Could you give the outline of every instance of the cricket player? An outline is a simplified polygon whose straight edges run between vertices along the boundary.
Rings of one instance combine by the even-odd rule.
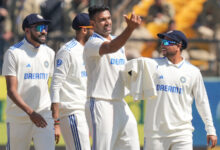
[[[90,116],[88,116],[88,120],[92,119],[93,139],[93,149],[96,150],[136,150],[140,149],[137,127],[137,123],[135,118],[126,102],[124,101],[123,80],[119,72],[124,69],[126,61],[125,51],[123,46],[126,42],[134,30],[140,25],[141,21],[140,17],[132,13],[131,18],[125,17],[128,26],[125,29],[118,37],[114,37],[110,34],[112,30],[112,22],[109,8],[105,6],[93,6],[89,8],[90,22],[94,29],[94,32],[85,45],[83,56],[87,73],[87,94],[90,104]]]
[[[83,58],[84,45],[93,32],[92,27],[90,24],[89,15],[85,13],[79,13],[74,19],[72,23],[72,27],[76,33],[76,38],[74,38],[63,46],[61,48],[56,55],[56,64],[52,81],[51,87],[52,109],[57,114],[54,114],[55,118],[59,118],[60,116],[60,126],[63,137],[66,144],[66,150],[90,150],[89,130],[87,122],[85,115],[85,106],[87,99],[86,94],[87,80],[87,76],[84,63]],[[56,124],[56,126],[55,130],[60,130],[56,128],[59,124]]]
[[[43,17],[38,14],[30,14],[24,20],[22,26],[25,33],[25,38],[18,43],[10,47],[6,52],[4,56],[3,70],[2,71],[7,83],[7,106],[6,110],[7,124],[7,133],[8,141],[6,147],[7,150],[29,150],[31,140],[33,139],[34,145],[36,150],[55,150],[54,122],[51,111],[51,101],[48,89],[48,80],[50,76],[52,76],[54,65],[54,51],[45,44],[47,36],[48,27],[49,21],[44,19]]]
[[[207,144],[211,143],[212,149],[217,143],[217,139],[216,132],[214,127],[208,99],[202,76],[200,70],[185,60],[181,55],[183,49],[187,48],[187,38],[181,31],[173,30],[166,33],[158,34],[158,36],[161,40],[161,48],[164,58],[154,59],[145,59],[153,72],[153,80],[154,80],[157,92],[157,98],[153,100],[148,100],[146,104],[146,112],[144,128],[144,133],[145,139],[144,146],[144,150],[192,150],[193,148],[192,133],[194,129],[191,122],[192,120],[192,104],[194,99],[199,113],[204,123],[207,134]]]

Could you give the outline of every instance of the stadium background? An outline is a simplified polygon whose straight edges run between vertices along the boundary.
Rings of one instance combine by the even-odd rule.
[[[70,39],[74,34],[70,27],[72,19],[76,13],[82,12],[86,12],[89,5],[99,4],[103,3],[109,6],[112,12],[113,28],[113,34],[117,34],[121,32],[125,26],[123,16],[117,14],[128,14],[133,10],[136,14],[141,15],[144,21],[141,29],[136,30],[127,44],[125,45],[131,58],[138,56],[154,57],[155,53],[153,52],[158,52],[158,40],[156,36],[157,33],[166,31],[168,27],[168,23],[149,22],[151,23],[145,22],[150,7],[154,2],[154,0],[40,0],[36,1],[30,0],[9,0],[8,11],[12,26],[11,30],[14,35],[10,41],[2,41],[0,36],[0,72],[1,72],[3,53],[9,46],[17,42],[23,38],[23,31],[18,30],[20,29],[22,18],[29,13],[35,11],[34,3],[44,2],[39,12],[48,19],[52,20],[52,23],[49,28],[48,43],[56,52],[62,44]],[[173,5],[176,11],[173,19],[176,24],[176,29],[181,30],[186,34],[189,39],[189,47],[185,50],[187,58],[190,62],[200,68],[204,77],[213,117],[218,137],[218,146],[220,146],[220,64],[220,0],[165,0],[169,3]],[[6,118],[5,114],[6,100],[6,87],[4,78],[0,76],[0,150],[3,149],[7,139],[6,134],[6,127],[5,122]],[[193,105],[193,124],[195,128],[193,140],[194,140],[194,149],[206,149],[206,135],[202,121],[197,112],[194,103]],[[144,101],[141,101],[134,103],[131,97],[125,97],[137,120],[141,146],[143,146],[143,134],[144,112]],[[62,139],[58,146],[61,150],[64,146],[64,143]],[[203,27],[202,30],[198,27]],[[3,51],[2,48],[4,44]]]

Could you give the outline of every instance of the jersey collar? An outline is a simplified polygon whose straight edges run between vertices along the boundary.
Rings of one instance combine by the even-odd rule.
[[[26,43],[28,46],[28,47],[32,49],[32,50],[36,50],[39,49],[39,48],[41,45],[38,47],[36,47],[29,42],[26,38],[26,36],[23,40],[25,44]]]
[[[166,60],[168,65],[175,66],[173,67],[181,68],[182,66],[185,62],[185,58],[183,58],[183,60],[177,64],[173,64],[171,61],[170,62],[166,56],[165,58]]]
[[[103,40],[104,41],[110,41],[99,34],[95,32],[94,32],[92,36],[97,37]],[[113,39],[115,38],[111,35],[110,34],[111,39]]]

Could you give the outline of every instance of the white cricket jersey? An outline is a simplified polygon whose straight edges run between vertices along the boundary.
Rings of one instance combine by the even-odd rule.
[[[156,95],[157,97],[157,93],[156,90],[152,76],[152,72],[150,68],[145,60],[145,58],[139,57],[141,58],[133,59],[131,60],[126,63],[125,67],[124,76],[124,80],[125,88],[129,89],[129,95],[132,96],[134,101],[139,100],[145,100],[155,98]]]
[[[119,49],[117,52],[113,53],[105,54],[101,56],[99,54],[99,49],[103,42],[107,41],[109,40],[96,33],[94,33],[89,39],[86,43],[85,46],[83,57],[85,62],[85,66],[87,71],[87,75],[88,80],[87,85],[87,97],[93,97],[95,98],[108,100],[115,99],[122,99],[124,96],[124,91],[122,74],[120,74],[120,71],[124,70],[124,66],[127,60],[125,55],[125,51],[124,48]],[[110,37],[113,39],[113,36]]]
[[[192,135],[192,132],[194,129],[191,122],[192,120],[192,104],[195,97],[196,106],[200,115],[202,119],[205,124],[205,128],[208,135],[217,135],[214,127],[208,99],[203,80],[202,76],[198,68],[192,65],[188,62],[184,60],[177,64],[172,64],[168,59],[164,57],[165,58],[153,59],[145,59],[151,68],[155,71],[153,74],[153,79],[155,83],[158,96],[156,100],[148,100],[146,104],[145,124],[144,127],[145,133],[145,137],[169,137],[183,135]]]
[[[50,111],[51,101],[48,89],[48,80],[50,76],[52,76],[54,64],[54,56],[55,54],[53,50],[44,44],[42,44],[36,48],[25,39],[20,42],[12,46],[5,52],[2,74],[5,76],[16,76],[18,82],[17,86],[17,90],[19,94],[23,99],[27,105],[29,105],[32,109],[41,114],[48,113],[46,112]],[[7,106],[6,111],[7,117],[7,121],[31,122],[28,115],[21,109],[7,96]]]
[[[61,48],[56,55],[56,64],[52,81],[51,88],[51,96],[52,102],[59,102],[60,104],[60,117],[72,114],[74,110],[80,109],[83,110],[85,109],[86,97],[86,93],[87,75],[85,69],[85,65],[83,61],[83,55],[84,47],[77,40],[73,39],[72,40],[68,42],[63,46]]]

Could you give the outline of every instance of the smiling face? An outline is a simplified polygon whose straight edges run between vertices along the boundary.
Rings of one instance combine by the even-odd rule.
[[[112,29],[112,24],[111,15],[109,11],[108,10],[104,10],[106,11],[97,12],[94,17],[91,21],[91,25],[93,26],[95,32],[101,35],[106,38],[108,38],[110,33],[111,33]]]
[[[161,49],[163,56],[168,57],[168,58],[171,57],[179,56],[181,52],[180,47],[181,49],[181,44],[179,43],[172,43],[175,42],[171,39],[167,37],[166,37],[163,39],[168,40],[167,43],[162,42],[161,45]],[[170,41],[172,42],[169,42]]]
[[[41,43],[42,44],[45,44],[47,37],[48,26],[42,23],[38,23],[38,24],[31,25],[30,27],[25,29],[26,37],[28,41],[36,47],[39,47]]]

